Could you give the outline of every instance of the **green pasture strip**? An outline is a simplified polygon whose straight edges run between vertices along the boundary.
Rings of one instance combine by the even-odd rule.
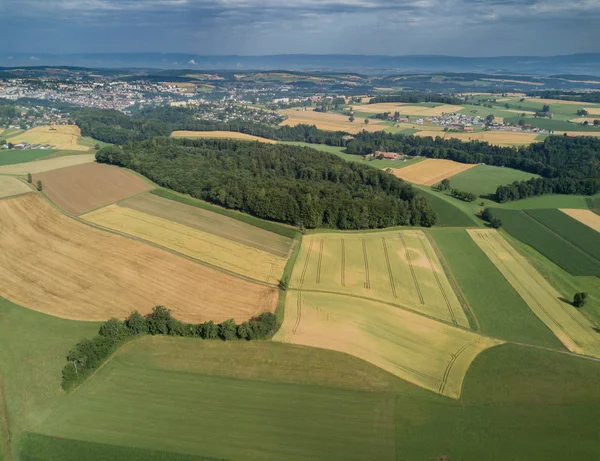
[[[600,262],[595,259],[536,220],[524,211],[506,210],[493,208],[492,212],[494,216],[501,219],[505,230],[517,239],[529,245],[568,272],[574,275],[593,275],[600,276]]]
[[[450,178],[451,187],[478,195],[491,195],[495,193],[498,186],[510,184],[516,181],[523,181],[539,177],[539,175],[532,174],[509,168],[485,165],[478,165],[475,167],[460,173]]]
[[[217,461],[217,459],[191,455],[178,454],[178,453],[127,447],[68,439],[60,437],[52,437],[34,433],[27,433],[21,438],[20,449],[20,461],[104,461],[111,460],[144,461]]]
[[[529,210],[525,212],[569,242],[600,262],[600,233],[557,209],[540,209],[536,210]]]
[[[24,163],[52,156],[60,152],[56,150],[27,149],[20,150],[10,149],[0,149],[0,166]]]
[[[432,236],[450,269],[451,273],[480,324],[482,332],[490,336],[506,340],[553,348],[562,349],[562,344],[546,326],[535,315],[501,273],[472,239],[464,229],[433,229],[428,231]]]
[[[464,203],[454,198],[433,191],[427,186],[423,186],[413,185],[419,194],[423,196],[427,199],[431,206],[438,216],[438,221],[435,226],[442,227],[477,227],[482,225],[477,222],[475,216],[471,217],[471,213],[466,212],[463,208],[468,208],[462,205]]]
[[[298,231],[294,228],[281,224],[264,220],[247,214],[219,207],[195,198],[162,188],[158,188],[149,192],[153,194],[168,199],[214,212],[240,221],[277,234],[286,237],[294,239]]]
[[[97,145],[100,149],[107,146],[110,146],[111,144],[91,138],[91,137],[80,136],[78,139],[78,144],[83,146],[88,147],[91,149],[95,149]]]
[[[565,195],[554,194],[550,195],[542,195],[509,202],[502,204],[493,203],[489,206],[497,207],[509,210],[522,210],[548,208],[566,208],[587,209],[588,207],[585,196],[573,195]]]

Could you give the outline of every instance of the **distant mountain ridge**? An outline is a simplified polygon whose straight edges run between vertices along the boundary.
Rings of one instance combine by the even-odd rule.
[[[462,57],[438,55],[411,55],[399,56],[330,54],[326,55],[292,54],[256,56],[218,55],[202,55],[178,53],[114,53],[92,54],[53,54],[9,53],[2,52],[0,56],[0,66],[6,67],[25,66],[78,66],[96,68],[137,68],[178,69],[189,68],[201,70],[269,70],[284,69],[304,71],[326,70],[331,71],[353,71],[374,74],[429,72],[474,72],[490,74],[500,73],[538,75],[573,74],[600,76],[600,53],[578,54],[555,56]]]

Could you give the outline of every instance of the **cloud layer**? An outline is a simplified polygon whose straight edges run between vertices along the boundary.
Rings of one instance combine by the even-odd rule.
[[[600,0],[269,0],[0,0],[0,16],[4,19],[0,32],[3,51],[37,53],[104,52],[183,52],[204,54],[352,53],[367,54],[449,54],[467,56],[517,55],[545,55],[600,51]]]

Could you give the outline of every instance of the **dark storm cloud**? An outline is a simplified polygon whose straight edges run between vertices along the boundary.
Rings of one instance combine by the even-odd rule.
[[[141,51],[184,52],[206,54],[335,53],[398,54],[451,54],[467,56],[509,54],[553,54],[599,51],[600,35],[597,25],[600,21],[600,1],[595,0],[243,0],[0,0],[0,16],[4,18],[0,36],[1,51],[28,52],[136,52]]]

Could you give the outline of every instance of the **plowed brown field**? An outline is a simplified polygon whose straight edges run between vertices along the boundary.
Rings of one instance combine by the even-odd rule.
[[[222,321],[231,317],[241,322],[264,311],[274,311],[278,290],[237,278],[206,267],[152,246],[90,227],[64,216],[37,194],[27,194],[0,202],[0,296],[26,307],[60,317],[78,320],[103,321],[113,316],[124,318],[134,309],[147,314],[155,305],[164,305],[171,309],[175,317],[187,322]]]
[[[43,184],[43,189],[47,196],[61,208],[66,211],[73,214],[80,214],[147,190],[153,189],[153,186],[126,170],[111,166],[94,163],[90,163],[38,174],[34,176],[34,183],[39,179]]]

